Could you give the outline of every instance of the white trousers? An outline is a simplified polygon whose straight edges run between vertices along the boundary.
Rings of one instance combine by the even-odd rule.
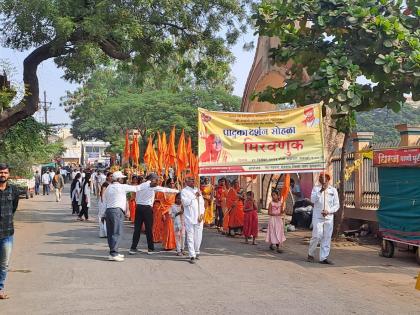
[[[203,222],[199,224],[193,224],[186,222],[185,221],[185,225],[187,236],[187,244],[189,253],[189,257],[192,258],[192,257],[196,258],[196,255],[200,254],[200,248],[202,239],[203,227]]]
[[[62,189],[56,188],[55,187],[55,191],[56,201],[61,201],[61,199]]]
[[[185,237],[185,229],[182,229],[178,231],[175,231],[176,249],[177,253],[183,252],[184,251]]]
[[[314,219],[312,223],[313,223],[312,237],[309,244],[309,255],[315,257],[316,249],[320,242],[320,257],[319,255],[320,261],[322,261],[329,257],[330,249],[331,239],[333,231],[333,220]]]
[[[102,221],[100,217],[99,219],[99,236],[100,238],[104,238],[107,237],[106,224],[106,222],[102,223]]]

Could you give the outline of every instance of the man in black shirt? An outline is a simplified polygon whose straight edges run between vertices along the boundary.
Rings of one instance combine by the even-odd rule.
[[[17,187],[14,186],[8,183],[9,175],[9,169],[8,164],[0,163],[0,299],[7,299],[8,297],[4,292],[4,285],[8,269],[8,265],[10,258],[12,249],[14,229],[13,220],[14,214],[17,208],[19,199],[19,193]]]

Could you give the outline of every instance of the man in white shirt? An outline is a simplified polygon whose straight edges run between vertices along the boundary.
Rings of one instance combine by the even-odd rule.
[[[155,192],[172,193],[178,193],[178,190],[164,187],[158,186],[158,177],[154,172],[145,179],[149,180],[139,185],[143,189],[136,193],[136,200],[137,208],[136,206],[135,225],[133,235],[132,244],[130,248],[129,254],[133,255],[137,253],[137,246],[140,239],[141,227],[144,222],[145,228],[145,232],[148,245],[148,254],[154,254],[154,246],[152,229],[153,225],[153,205],[155,196]]]
[[[48,170],[42,175],[41,179],[43,186],[43,195],[45,195],[45,194],[49,195],[50,190],[51,178]]]
[[[195,178],[189,175],[186,179],[186,187],[182,190],[181,195],[182,202],[184,209],[184,213],[185,227],[187,235],[187,242],[190,260],[190,263],[194,264],[196,259],[199,259],[200,249],[202,239],[203,227],[203,221],[205,209],[204,204],[204,200],[198,188],[194,187]]]
[[[123,225],[127,202],[126,197],[127,192],[136,192],[146,188],[143,186],[134,186],[122,184],[123,179],[127,177],[119,171],[113,173],[112,178],[112,183],[106,190],[103,199],[104,206],[106,209],[104,215],[101,220],[106,221],[107,237],[110,250],[108,260],[121,262],[124,261],[124,256],[119,254],[118,250],[120,241],[122,239],[123,229]]]
[[[320,244],[320,252],[319,261],[323,264],[334,264],[328,258],[330,251],[330,246],[334,223],[333,222],[334,214],[339,208],[339,201],[337,189],[329,185],[330,175],[326,173],[321,173],[319,179],[320,184],[314,187],[311,194],[311,201],[314,202],[312,224],[313,224],[312,237],[310,241],[308,255],[308,262],[315,262],[315,253],[319,242]]]

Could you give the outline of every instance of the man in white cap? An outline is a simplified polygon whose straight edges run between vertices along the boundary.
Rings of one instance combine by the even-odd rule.
[[[135,186],[122,184],[123,179],[127,177],[120,171],[112,173],[112,182],[106,190],[103,199],[106,210],[102,219],[102,223],[105,219],[106,223],[108,244],[110,249],[108,260],[121,262],[124,261],[124,256],[118,253],[120,240],[121,240],[123,232],[123,225],[127,202],[126,197],[127,192],[137,192],[145,188],[145,186]]]
[[[186,181],[186,186],[181,192],[181,198],[184,209],[185,229],[186,227],[188,249],[189,253],[190,263],[194,264],[196,259],[199,259],[200,249],[202,239],[203,225],[203,221],[205,209],[204,204],[204,200],[198,188],[194,186],[195,181],[193,176],[187,176]]]
[[[319,179],[320,185],[316,185],[313,189],[311,195],[311,200],[314,204],[312,222],[313,226],[312,235],[309,246],[308,258],[308,262],[315,262],[315,253],[319,242],[320,244],[320,256],[319,262],[323,264],[334,264],[328,258],[330,251],[330,246],[334,223],[333,222],[334,214],[339,208],[339,201],[337,189],[329,185],[330,175],[326,173],[321,173]]]

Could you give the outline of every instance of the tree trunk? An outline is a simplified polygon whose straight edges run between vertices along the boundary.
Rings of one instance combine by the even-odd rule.
[[[339,188],[339,200],[340,206],[335,216],[334,227],[334,238],[338,238],[341,232],[344,217],[345,199],[345,179],[346,159],[347,152],[346,149],[346,145],[350,136],[349,132],[344,133],[344,138],[342,147],[341,152],[341,163],[339,181],[340,179]]]
[[[38,110],[39,94],[39,84],[37,76],[37,68],[39,64],[48,59],[59,56],[65,52],[64,44],[60,46],[56,41],[52,41],[37,48],[27,57],[25,59],[23,63],[23,80],[25,87],[25,95],[23,99],[19,104],[4,111],[0,114],[0,135],[6,132],[11,127],[18,123],[20,121],[34,114]]]

